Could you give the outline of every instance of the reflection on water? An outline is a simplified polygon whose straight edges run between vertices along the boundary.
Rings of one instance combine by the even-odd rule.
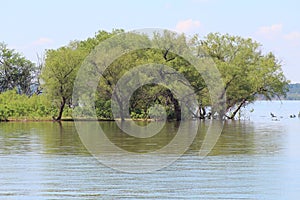
[[[82,144],[73,124],[74,123],[61,123],[63,124],[48,122],[13,122],[9,123],[0,123],[0,154],[18,154],[39,153],[43,154],[47,153],[54,154],[79,154],[83,153],[87,154],[87,152]]]
[[[198,154],[208,126],[208,122],[201,122],[197,136],[187,152],[174,163],[154,173],[136,174],[130,174],[119,172],[104,166],[91,156],[82,143],[72,122],[54,123],[50,122],[0,123],[0,199],[82,199],[123,198],[192,199],[299,199],[300,182],[300,119],[293,119],[283,118],[279,121],[272,121],[269,117],[265,117],[260,120],[230,121],[226,122],[221,136],[213,149],[206,158],[200,159]],[[99,122],[111,142],[128,151],[143,153],[152,151],[172,141],[178,125],[172,122],[168,123],[159,134],[151,138],[136,139],[121,132],[114,122]]]

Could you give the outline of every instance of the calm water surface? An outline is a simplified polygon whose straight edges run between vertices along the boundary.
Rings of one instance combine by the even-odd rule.
[[[198,135],[188,151],[173,164],[153,173],[135,174],[124,173],[108,168],[97,161],[86,149],[82,143],[72,122],[65,122],[61,124],[49,122],[5,123],[0,123],[0,199],[131,199],[149,198],[164,199],[300,199],[300,118],[288,118],[292,113],[297,115],[300,110],[300,101],[292,102],[271,102],[258,102],[254,105],[248,106],[241,114],[243,120],[226,122],[222,134],[214,148],[206,158],[200,159],[197,153],[203,139],[202,131],[205,130],[205,123],[202,122]],[[172,139],[176,130],[176,123],[168,123],[161,133],[150,140],[135,140],[121,133],[113,122],[100,122],[101,126],[106,132],[111,141],[127,151],[144,152],[150,151],[161,146]],[[274,113],[277,117],[271,119],[270,112]]]

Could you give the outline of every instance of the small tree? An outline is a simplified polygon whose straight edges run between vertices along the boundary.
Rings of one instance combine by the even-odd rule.
[[[77,74],[77,72],[86,54],[82,51],[80,49],[74,48],[74,44],[69,46],[60,48],[56,50],[48,50],[46,53],[45,65],[42,71],[41,77],[43,81],[43,87],[46,93],[49,97],[58,107],[58,116],[54,117],[56,121],[61,119],[65,105],[67,104],[71,105],[71,99],[73,91],[73,84]]]
[[[111,33],[104,31],[100,31],[96,33],[94,37],[88,39],[83,41],[75,41],[71,42],[68,46],[62,47],[56,50],[47,50],[45,57],[45,62],[44,66],[42,70],[41,77],[43,83],[42,86],[45,91],[49,97],[58,107],[58,116],[54,120],[61,120],[61,119],[65,105],[67,104],[71,105],[72,103],[73,85],[79,68],[86,57],[100,42],[112,36],[112,35],[123,31],[121,30],[115,30]]]

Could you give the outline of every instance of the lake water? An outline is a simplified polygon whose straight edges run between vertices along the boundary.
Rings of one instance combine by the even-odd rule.
[[[50,122],[23,122],[0,123],[0,199],[131,199],[142,199],[146,198],[155,199],[300,199],[300,118],[290,118],[294,113],[297,117],[300,107],[300,101],[268,102],[261,101],[247,107],[241,114],[242,121],[229,121],[224,124],[223,131],[216,144],[207,157],[201,158],[198,153],[203,139],[201,132],[207,129],[205,125],[209,122],[201,122],[201,128],[189,150],[176,161],[157,171],[146,173],[125,173],[105,166],[89,153],[81,141],[73,122],[54,123]],[[147,153],[159,148],[173,139],[177,125],[173,123],[168,123],[160,134],[150,140],[144,139],[136,140],[120,132],[114,122],[100,122],[101,126],[111,141],[126,151]],[[167,159],[172,154],[165,154],[161,156]],[[277,116],[272,119],[270,112]]]

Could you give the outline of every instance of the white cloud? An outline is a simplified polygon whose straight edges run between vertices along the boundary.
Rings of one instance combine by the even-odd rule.
[[[266,26],[260,27],[260,28],[258,32],[263,34],[267,34],[276,32],[280,32],[282,29],[282,24],[275,24],[270,26]]]
[[[256,33],[261,36],[263,36],[270,39],[274,38],[276,36],[281,33],[283,25],[281,24],[274,24],[270,26],[264,26],[259,28],[259,29]]]
[[[34,44],[32,45],[39,46],[53,43],[53,40],[49,38],[43,37],[40,38],[32,43]]]
[[[300,32],[299,32],[293,31],[295,32],[292,32],[288,34],[284,35],[284,39],[293,41],[296,40],[300,40]]]
[[[181,32],[186,32],[184,33],[190,32],[200,27],[201,25],[200,21],[189,19],[185,20],[183,20],[178,22],[176,25],[176,31]]]

